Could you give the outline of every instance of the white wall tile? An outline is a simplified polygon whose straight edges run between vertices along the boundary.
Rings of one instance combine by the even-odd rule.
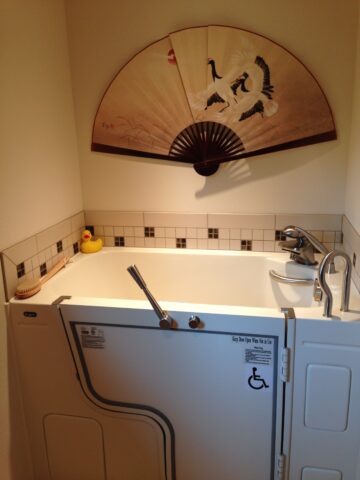
[[[166,242],[165,244],[166,248],[176,248],[176,242],[175,238],[165,238]]]
[[[246,240],[252,240],[252,230],[250,229],[241,229],[241,239]]]
[[[197,237],[197,229],[195,228],[187,228],[186,231],[186,238],[191,239],[196,239]]]
[[[145,238],[143,237],[135,237],[135,247],[141,247],[139,248],[145,247]]]
[[[16,265],[22,262],[26,259],[30,258],[36,254],[38,250],[37,249],[36,238],[37,237],[33,236],[3,251],[4,255]]]
[[[103,229],[103,235],[109,237],[115,236],[114,235],[114,230],[113,226],[104,226]]]
[[[240,239],[230,239],[230,249],[232,250],[236,250],[236,251],[241,249],[241,244]]]
[[[208,249],[208,240],[203,238],[199,238],[197,241],[197,247],[198,249],[202,249],[204,250]]]
[[[176,238],[186,238],[186,228],[176,228],[175,230]]]
[[[229,250],[230,246],[230,240],[228,239],[219,239],[219,249],[224,250]]]
[[[286,226],[291,225],[295,225],[307,230],[323,230],[332,231],[341,230],[342,220],[342,215],[332,214],[280,214],[276,216],[276,230],[283,230]]]
[[[101,211],[85,211],[85,219],[86,225],[90,225],[123,226],[144,226],[144,219],[143,212]]]
[[[241,238],[241,229],[239,228],[231,228],[230,231],[230,239],[236,240],[240,240]]]
[[[275,239],[275,230],[264,230],[263,234],[265,235],[263,237],[265,241],[274,241]]]
[[[153,237],[145,237],[144,239],[144,243],[145,247],[152,248],[156,247],[155,246],[155,238]]]
[[[197,228],[197,238],[200,239],[207,239],[208,237],[208,229],[206,228]]]
[[[262,252],[264,249],[264,242],[262,241],[257,240],[253,240],[252,245],[252,250],[258,252]]]
[[[228,214],[208,214],[208,228],[231,228],[254,229],[273,229],[275,226],[275,215],[270,214],[268,215],[250,215]]]
[[[60,240],[71,234],[71,223],[70,219],[68,219],[59,223],[36,235],[36,239],[38,251],[40,251],[46,248]]]
[[[165,228],[163,227],[155,227],[155,237],[164,238],[165,238]]]
[[[208,239],[207,241],[208,249],[210,249],[217,250],[219,247],[219,240],[217,239]]]
[[[124,236],[124,227],[122,226],[114,226],[114,236]]]
[[[230,229],[226,228],[220,228],[219,231],[219,239],[229,239],[230,237]]]
[[[165,228],[165,237],[168,238],[173,238],[174,240],[175,236],[175,228],[171,227],[169,228]]]
[[[162,227],[186,227],[203,228],[207,228],[207,214],[177,213],[147,212],[145,212],[144,215],[145,225],[149,226]]]
[[[256,241],[263,240],[264,236],[264,230],[262,230],[254,229],[252,233],[253,237],[252,236],[253,240],[258,240]]]
[[[187,248],[192,249],[196,249],[197,247],[197,239],[193,238],[188,238],[187,241]]]

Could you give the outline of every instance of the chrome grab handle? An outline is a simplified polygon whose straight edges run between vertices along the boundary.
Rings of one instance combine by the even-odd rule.
[[[160,320],[159,325],[161,328],[168,329],[172,328],[174,321],[167,311],[163,310],[160,306],[147,287],[147,286],[136,265],[132,265],[127,268],[127,270],[139,286],[144,292],[152,307],[155,313]]]
[[[344,258],[346,266],[343,276],[342,292],[341,299],[341,305],[340,310],[344,312],[349,311],[349,304],[351,280],[352,264],[349,255],[344,252],[336,250],[333,250],[325,256],[319,266],[319,284],[325,295],[324,309],[323,316],[331,318],[332,316],[333,297],[329,286],[324,275],[327,273],[328,265],[332,263],[337,256]]]
[[[306,286],[313,285],[314,281],[313,279],[297,278],[291,277],[287,277],[279,274],[273,270],[269,270],[269,274],[271,278],[280,283],[290,284],[298,286]]]

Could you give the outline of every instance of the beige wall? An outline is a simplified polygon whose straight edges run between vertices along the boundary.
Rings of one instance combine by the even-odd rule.
[[[224,212],[266,212],[343,213],[345,187],[348,135],[350,125],[357,18],[357,0],[327,0],[292,2],[285,0],[254,0],[250,2],[243,0],[199,0],[195,2],[162,0],[121,2],[114,0],[99,2],[95,0],[66,0],[72,70],[85,209],[126,209],[171,211]],[[214,176],[206,179],[195,174],[191,167],[165,162],[130,158],[90,152],[92,123],[103,92],[119,68],[141,48],[174,30],[187,27],[215,23],[242,27],[265,35],[281,44],[302,60],[319,81],[328,98],[334,114],[339,136],[337,141],[254,158],[248,161],[229,164]]]
[[[347,173],[346,196],[345,213],[359,234],[360,232],[360,191],[359,187],[360,175],[360,138],[359,134],[360,130],[360,92],[358,86],[360,81],[360,30],[359,28],[357,39],[356,71],[355,84],[357,88],[354,89],[353,104],[353,110],[350,141],[348,170]]]
[[[0,245],[1,250],[81,210],[82,206],[82,197],[77,155],[76,132],[74,122],[70,72],[69,71],[67,41],[62,0],[32,0],[5,0],[5,5],[2,9],[1,42],[1,102],[0,125],[1,136],[0,149],[0,168],[2,180],[0,194],[0,216],[1,220]]]
[[[82,209],[82,197],[73,109],[64,8],[63,0],[2,0],[0,10],[1,71],[0,82],[1,101],[0,120],[0,170],[1,174],[0,203],[0,250],[10,246]],[[6,323],[3,305],[4,299],[2,282],[0,282],[0,476],[2,480],[14,480],[31,480],[23,427],[19,407],[19,397],[14,380],[13,370],[10,366],[11,349],[6,348]]]

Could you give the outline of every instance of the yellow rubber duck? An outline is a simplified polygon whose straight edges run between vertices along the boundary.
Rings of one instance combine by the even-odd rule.
[[[100,250],[101,250],[102,246],[103,246],[102,239],[92,240],[91,241],[92,236],[91,232],[88,230],[84,230],[81,237],[82,237],[81,250],[82,253],[94,253]]]

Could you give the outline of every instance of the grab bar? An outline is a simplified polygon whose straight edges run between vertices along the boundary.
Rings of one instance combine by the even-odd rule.
[[[163,310],[160,306],[147,287],[145,282],[138,269],[135,264],[127,268],[127,270],[139,286],[144,292],[154,310],[155,314],[156,314],[160,321],[159,326],[164,329],[169,329],[171,328],[176,324],[172,318],[168,313],[168,312]]]
[[[290,284],[298,286],[308,286],[313,284],[315,280],[311,279],[287,277],[279,274],[273,270],[269,270],[269,274],[271,278],[280,283]]]

